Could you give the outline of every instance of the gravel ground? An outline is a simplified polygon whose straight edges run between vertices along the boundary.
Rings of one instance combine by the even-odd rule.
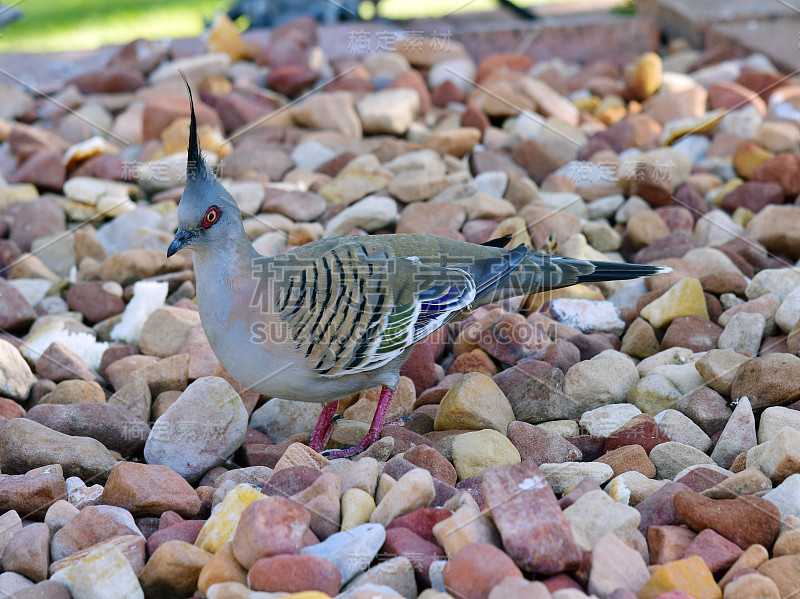
[[[611,598],[786,599],[800,590],[800,272],[800,86],[759,55],[733,60],[716,49],[697,51],[678,41],[656,53],[577,65],[555,59],[536,63],[521,55],[493,55],[476,64],[453,39],[407,38],[392,51],[328,58],[315,45],[315,26],[303,19],[277,29],[266,46],[244,44],[231,24],[217,20],[207,41],[177,44],[137,41],[125,47],[102,69],[76,78],[51,98],[4,87],[0,115],[0,553],[2,596],[89,599],[132,597],[423,599]],[[405,367],[389,418],[409,417],[356,459],[330,461],[306,446],[322,404],[267,398],[241,387],[219,364],[200,325],[190,253],[165,258],[185,177],[188,104],[179,67],[195,89],[202,147],[242,209],[247,233],[260,253],[270,256],[323,237],[347,233],[423,232],[478,243],[511,233],[515,244],[576,258],[670,265],[674,272],[642,281],[581,285],[483,307],[418,344]],[[378,389],[345,399],[329,448],[353,444],[364,435],[377,405]]]

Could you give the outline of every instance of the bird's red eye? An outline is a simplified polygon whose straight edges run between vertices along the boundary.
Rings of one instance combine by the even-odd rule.
[[[220,211],[218,207],[212,205],[208,210],[205,215],[203,222],[201,226],[204,228],[208,228],[218,221],[220,215]]]

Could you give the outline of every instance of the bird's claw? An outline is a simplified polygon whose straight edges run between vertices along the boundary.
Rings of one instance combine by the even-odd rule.
[[[320,455],[326,458],[330,457],[335,453],[341,451],[346,451],[352,448],[352,446],[343,446],[336,449],[327,449],[320,452]]]

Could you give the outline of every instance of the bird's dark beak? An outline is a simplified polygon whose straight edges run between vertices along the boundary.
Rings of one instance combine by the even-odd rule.
[[[196,234],[196,232],[191,230],[179,230],[176,233],[174,238],[167,250],[167,257],[171,257],[185,246]]]

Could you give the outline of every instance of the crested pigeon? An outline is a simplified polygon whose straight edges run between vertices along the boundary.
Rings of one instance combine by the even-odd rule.
[[[530,252],[524,245],[505,250],[506,238],[482,245],[419,234],[349,235],[317,240],[273,257],[260,256],[247,237],[238,205],[205,163],[198,144],[196,119],[192,102],[191,109],[186,185],[178,208],[178,229],[166,255],[171,256],[184,247],[193,250],[197,300],[201,321],[211,347],[226,370],[244,386],[264,395],[292,400],[325,403],[309,445],[322,452],[332,432],[339,399],[381,384],[383,389],[367,437],[353,447],[323,452],[327,457],[346,457],[361,452],[378,438],[399,382],[399,371],[416,343],[468,310],[506,298],[580,283],[633,279],[670,271],[667,267],[586,261]]]

